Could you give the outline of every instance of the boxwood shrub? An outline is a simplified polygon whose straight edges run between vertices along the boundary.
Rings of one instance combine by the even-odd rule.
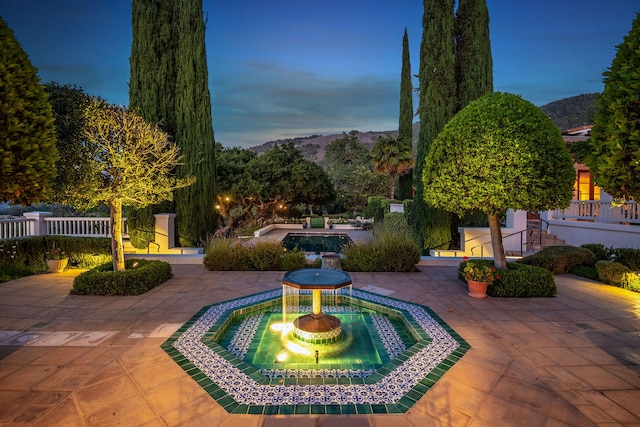
[[[156,260],[134,259],[126,259],[124,271],[113,271],[112,262],[103,264],[79,275],[74,280],[70,293],[77,295],[140,295],[157,286],[172,277],[172,272],[170,264]]]
[[[540,267],[550,271],[554,274],[563,274],[568,273],[571,268],[578,265],[594,265],[596,262],[596,257],[592,251],[586,248],[570,246],[550,246],[534,254],[521,259],[517,262],[524,264]]]
[[[500,278],[495,281],[487,289],[487,295],[494,297],[551,297],[556,295],[557,289],[552,273],[546,269],[539,267],[512,262],[508,262],[506,270],[499,270]],[[458,275],[461,280],[465,282],[463,271],[467,261],[462,261],[458,267]],[[474,260],[474,263],[485,263],[490,266],[495,263],[491,260]]]

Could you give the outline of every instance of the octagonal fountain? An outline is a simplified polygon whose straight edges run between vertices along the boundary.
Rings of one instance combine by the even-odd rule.
[[[471,347],[427,307],[352,288],[351,276],[346,272],[330,269],[303,269],[284,274],[282,290],[276,289],[204,307],[163,344],[164,350],[228,412],[242,414],[361,414],[406,412]]]

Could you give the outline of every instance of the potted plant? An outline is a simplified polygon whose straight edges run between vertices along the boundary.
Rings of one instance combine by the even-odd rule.
[[[57,247],[54,242],[52,247],[46,254],[46,260],[49,270],[53,272],[62,272],[66,267],[68,262],[68,258],[65,252],[61,248]]]
[[[487,287],[500,277],[494,265],[489,265],[485,262],[477,261],[468,261],[467,257],[462,258],[466,263],[463,270],[463,273],[468,285],[468,295],[474,298],[485,298]]]

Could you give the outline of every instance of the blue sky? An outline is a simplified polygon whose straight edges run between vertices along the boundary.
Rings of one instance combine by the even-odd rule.
[[[206,44],[215,139],[226,146],[252,146],[271,140],[355,130],[367,132],[397,129],[403,28],[408,29],[413,75],[418,73],[423,2],[419,0],[329,0],[314,2],[295,0],[203,0],[207,26]],[[494,90],[516,93],[537,105],[579,94],[602,91],[602,74],[609,66],[640,7],[638,0],[539,0],[535,1],[487,0],[494,67]],[[117,104],[128,104],[129,59],[131,44],[131,0],[3,0],[0,12],[39,71],[41,80],[79,85],[87,92]]]

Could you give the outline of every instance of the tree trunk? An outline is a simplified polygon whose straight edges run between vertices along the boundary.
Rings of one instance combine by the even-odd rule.
[[[394,172],[390,172],[390,199],[393,200],[394,200],[395,188],[395,179],[396,175]]]
[[[501,231],[501,227],[498,214],[488,214],[488,220],[490,231],[494,260],[495,267],[498,269],[507,269],[507,264],[503,244],[502,236]]]
[[[112,246],[113,266],[114,271],[125,271],[124,255],[122,237],[122,201],[118,199],[109,203],[110,213]]]

